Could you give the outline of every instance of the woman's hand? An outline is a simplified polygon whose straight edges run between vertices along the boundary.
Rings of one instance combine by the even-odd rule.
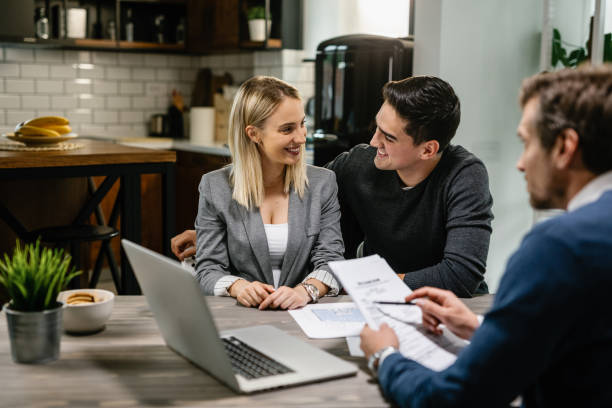
[[[239,303],[247,307],[256,307],[262,303],[265,299],[269,298],[270,294],[274,293],[275,289],[270,285],[258,281],[250,282],[243,279],[237,279],[228,289],[228,291],[232,297],[236,298]]]
[[[311,299],[305,289],[301,286],[294,288],[283,286],[277,289],[270,295],[259,305],[259,309],[263,310],[267,308],[274,309],[294,309],[305,306]]]
[[[416,290],[405,298],[406,302],[413,301],[422,309],[422,315],[423,325],[432,332],[438,334],[442,334],[442,330],[438,327],[440,323],[444,324],[449,330],[459,337],[469,340],[479,325],[476,315],[460,300],[451,291],[428,287],[424,287]]]

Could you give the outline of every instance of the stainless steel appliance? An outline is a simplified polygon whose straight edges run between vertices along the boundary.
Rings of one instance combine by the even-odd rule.
[[[412,75],[414,42],[411,36],[403,39],[369,35],[348,35],[330,39],[318,44],[315,68],[315,108],[314,161],[315,165],[323,165],[342,152],[359,143],[368,143],[373,133],[375,116],[382,103],[382,86],[390,80],[399,80]]]

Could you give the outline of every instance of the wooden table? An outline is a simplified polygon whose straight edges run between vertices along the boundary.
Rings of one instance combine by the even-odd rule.
[[[175,233],[175,170],[176,152],[132,147],[104,141],[96,141],[78,138],[75,142],[85,145],[78,150],[30,152],[0,151],[0,180],[11,180],[105,176],[105,179],[76,217],[73,224],[84,224],[116,181],[120,178],[121,190],[113,214],[121,213],[121,236],[137,243],[141,243],[141,209],[140,174],[158,173],[162,174],[162,198],[163,250],[166,255],[171,255],[170,239]],[[140,294],[140,289],[126,258],[122,251],[121,272],[121,293],[130,294]],[[19,229],[19,223],[2,203],[0,196],[0,218],[7,222],[14,230]]]
[[[356,376],[319,383],[263,392],[247,396],[236,394],[213,378],[166,347],[143,296],[118,296],[112,315],[104,331],[94,335],[80,337],[63,335],[60,360],[47,365],[21,365],[12,363],[5,318],[0,319],[0,407],[143,407],[147,406],[232,407],[288,407],[292,406],[313,407],[378,407],[390,405],[384,399],[376,382],[371,380],[364,358],[350,357],[344,338],[320,340],[308,339],[286,311],[260,311],[237,306],[235,300],[230,298],[208,297],[208,302],[220,330],[260,324],[272,324],[329,352],[358,365],[360,369]],[[492,294],[465,301],[471,309],[478,313],[486,312],[492,301]],[[324,298],[322,302],[351,301],[347,295],[334,298]]]

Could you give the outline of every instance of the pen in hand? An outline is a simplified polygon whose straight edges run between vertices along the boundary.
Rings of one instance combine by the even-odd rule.
[[[402,305],[417,306],[417,304],[413,302],[402,302],[384,301],[374,301],[375,304],[390,305]]]

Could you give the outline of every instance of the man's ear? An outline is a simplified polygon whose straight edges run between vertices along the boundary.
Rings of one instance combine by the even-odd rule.
[[[439,151],[439,146],[440,148],[439,142],[436,140],[430,140],[422,143],[422,150],[420,155],[421,159],[427,160],[432,158],[436,156],[436,155]]]
[[[256,144],[258,144],[261,140],[258,128],[252,125],[248,125],[245,129],[246,134],[249,139]]]
[[[553,147],[552,156],[553,162],[558,170],[565,170],[572,166],[579,157],[579,136],[575,130],[570,128],[566,128],[558,135]]]

